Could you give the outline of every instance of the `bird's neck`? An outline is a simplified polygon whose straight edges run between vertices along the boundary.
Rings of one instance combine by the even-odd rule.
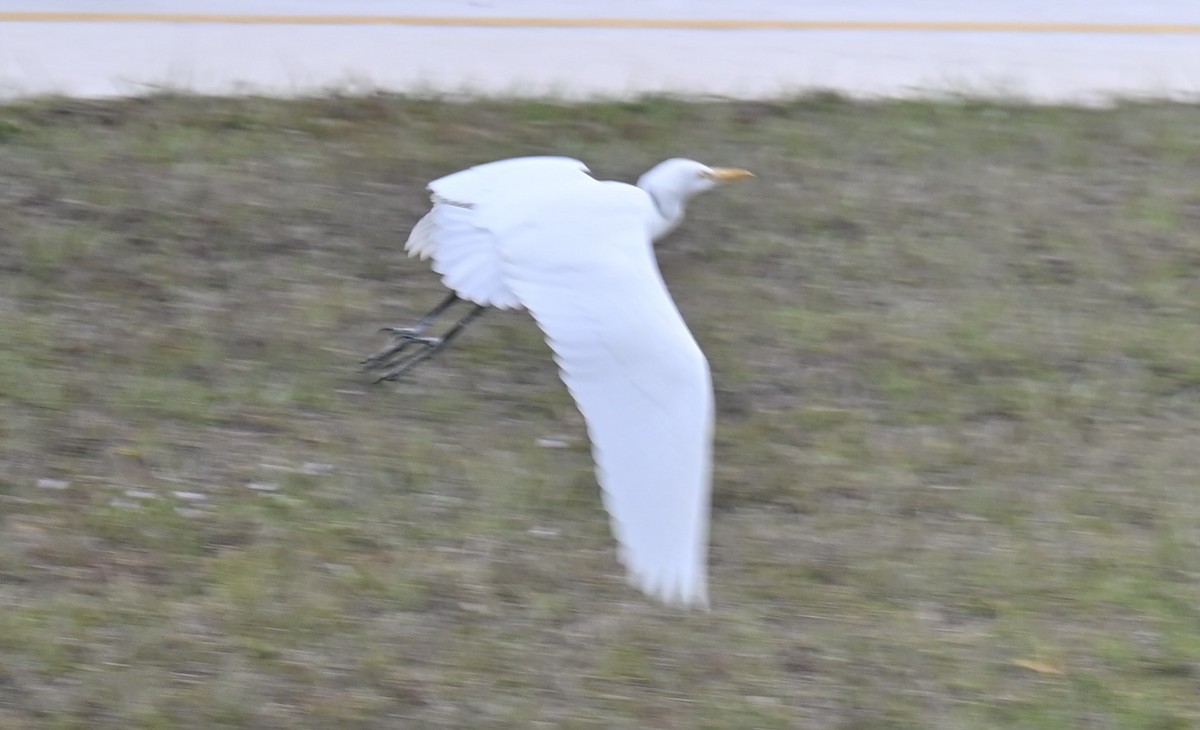
[[[671,233],[682,221],[685,211],[685,202],[673,196],[658,196],[651,190],[647,191],[657,214],[651,226],[651,240],[657,241]]]

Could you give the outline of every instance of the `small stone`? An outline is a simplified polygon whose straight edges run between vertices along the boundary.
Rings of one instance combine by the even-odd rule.
[[[332,472],[334,468],[332,464],[320,462],[305,462],[301,469],[302,472],[309,475],[319,475],[328,474]]]
[[[566,448],[570,445],[566,441],[561,439],[541,437],[535,440],[537,445],[544,448],[550,448],[561,449]]]
[[[245,486],[252,490],[264,492],[273,492],[278,490],[278,484],[273,482],[249,482]]]
[[[70,481],[50,478],[41,478],[37,480],[36,485],[38,488],[45,489],[61,490],[65,489],[70,485]]]
[[[194,502],[204,501],[208,499],[207,495],[198,492],[182,491],[174,491],[173,495],[177,498],[185,501]]]

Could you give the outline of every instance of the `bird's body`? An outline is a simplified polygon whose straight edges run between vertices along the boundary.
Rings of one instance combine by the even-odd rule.
[[[593,180],[582,163],[566,158],[541,157],[505,160],[464,170],[430,183],[434,207],[414,228],[405,249],[412,255],[433,259],[433,267],[457,296],[481,306],[530,310],[552,348],[562,376],[587,423],[605,503],[632,584],[670,604],[707,605],[706,550],[710,494],[713,399],[708,364],[667,291],[656,264],[652,243],[679,225],[688,198],[721,180],[749,176],[745,171],[712,169],[688,160],[667,160],[642,177],[638,186]]]

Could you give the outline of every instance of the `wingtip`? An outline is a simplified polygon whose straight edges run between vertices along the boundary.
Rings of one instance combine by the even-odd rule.
[[[636,553],[629,548],[629,538],[623,525],[614,517],[610,517],[610,526],[617,542],[617,560],[626,570],[626,580],[629,585],[643,594],[668,606],[685,610],[711,611],[711,604],[709,599],[706,562],[702,554],[686,565],[670,567],[648,565],[636,558]],[[599,476],[603,484],[603,474]]]
[[[702,576],[699,581],[688,581],[677,575],[656,577],[639,572],[631,566],[627,566],[628,571],[627,578],[629,584],[644,594],[670,607],[686,610],[697,610],[707,612],[712,610],[706,584]]]

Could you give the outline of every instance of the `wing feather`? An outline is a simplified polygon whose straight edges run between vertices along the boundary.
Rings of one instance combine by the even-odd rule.
[[[570,184],[588,177],[589,170],[583,162],[571,158],[548,156],[538,156],[507,159],[478,165],[443,177],[430,183],[428,187],[434,198],[464,206],[474,206],[515,190],[545,189],[550,190],[560,184]]]
[[[708,364],[669,295],[656,264],[647,227],[652,203],[643,191],[625,184],[588,182],[567,187],[510,226],[500,236],[505,283],[538,322],[554,352],[562,376],[587,423],[606,509],[632,584],[671,604],[707,605],[706,552],[710,494],[713,399]]]
[[[590,179],[586,166],[581,161],[560,157],[531,157],[498,161],[470,168],[436,180],[428,185],[434,207],[413,229],[405,247],[409,255],[425,259],[432,257],[434,270],[442,275],[444,284],[463,298],[478,304],[506,309],[520,307],[520,303],[503,281],[495,235],[479,222],[507,208],[506,203],[515,196],[541,197],[562,185]]]

